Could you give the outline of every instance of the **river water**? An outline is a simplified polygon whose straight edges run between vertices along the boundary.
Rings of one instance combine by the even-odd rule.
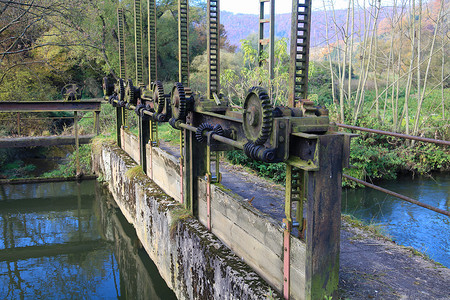
[[[371,224],[380,225],[383,232],[393,239],[396,243],[406,246],[411,246],[427,255],[434,260],[450,268],[450,218],[448,217],[369,188],[364,188],[353,190],[344,190],[342,196],[342,212],[350,214]],[[387,181],[376,184],[388,189],[450,212],[450,173],[446,174],[440,174],[432,178],[426,177],[403,177],[393,181]]]
[[[160,276],[156,267],[145,252],[140,246],[133,227],[125,219],[117,208],[107,192],[94,181],[85,181],[80,184],[73,182],[31,184],[20,185],[0,186],[0,299],[126,299],[176,299],[175,295],[167,286]]]

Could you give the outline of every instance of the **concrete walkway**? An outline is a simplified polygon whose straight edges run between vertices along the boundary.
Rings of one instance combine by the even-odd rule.
[[[450,270],[422,257],[411,249],[396,244],[382,237],[377,236],[361,228],[354,227],[343,220],[341,229],[340,280],[340,294],[342,299],[450,299]],[[257,176],[252,170],[221,162],[222,184],[251,203],[256,208],[280,222],[284,216],[284,187]],[[179,149],[162,144],[162,148],[177,156]]]

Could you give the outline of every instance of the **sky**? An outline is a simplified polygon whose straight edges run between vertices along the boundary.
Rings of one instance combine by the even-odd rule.
[[[259,0],[221,0],[220,3],[220,11],[227,11],[235,13],[259,14]],[[277,14],[282,13],[290,13],[292,9],[292,0],[275,0],[275,9]],[[348,7],[348,0],[334,0],[335,9],[342,9]],[[313,9],[318,10],[323,9],[323,0],[312,0],[313,5]],[[267,2],[265,10],[267,14],[269,11],[269,4]],[[329,2],[328,0],[325,2]]]

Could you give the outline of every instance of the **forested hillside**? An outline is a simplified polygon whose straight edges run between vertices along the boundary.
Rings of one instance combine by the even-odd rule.
[[[226,11],[221,13],[221,23],[224,25],[230,44],[240,47],[241,40],[248,38],[249,35],[258,33],[259,16],[255,14],[236,14]],[[322,45],[325,43],[326,28],[325,15],[325,11],[312,11],[311,42],[311,46],[314,47]],[[275,32],[275,36],[278,38],[289,38],[291,29],[291,15],[290,13],[276,15]],[[336,24],[344,24],[346,17],[346,10],[336,10],[335,14]],[[331,24],[331,16],[329,16],[330,22]]]

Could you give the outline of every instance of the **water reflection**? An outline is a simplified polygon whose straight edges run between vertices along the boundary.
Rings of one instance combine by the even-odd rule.
[[[77,298],[160,299],[176,299],[173,293],[165,284],[154,265],[140,248],[133,227],[126,222],[99,186],[92,182],[74,183],[53,183],[3,187],[0,200],[0,298],[5,299],[28,298],[50,298],[54,299]],[[37,196],[30,199],[30,190]]]
[[[388,235],[398,243],[407,246],[411,246],[425,253],[435,260],[450,268],[450,221],[448,217],[409,203],[369,188],[353,190],[344,190],[342,198],[342,211],[371,223],[380,224]],[[433,178],[401,178],[395,181],[381,183],[380,185],[388,189],[450,212],[450,174],[442,174]]]

